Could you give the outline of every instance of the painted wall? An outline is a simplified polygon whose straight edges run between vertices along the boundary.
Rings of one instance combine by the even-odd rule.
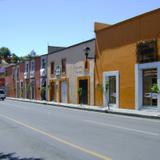
[[[78,44],[67,48],[61,51],[51,54],[48,55],[48,85],[50,80],[56,80],[56,84],[58,85],[58,81],[56,77],[52,77],[50,74],[50,66],[51,62],[54,62],[55,64],[55,69],[57,65],[60,65],[61,67],[61,60],[65,58],[66,60],[66,75],[62,75],[60,78],[60,80],[64,78],[70,79],[69,80],[69,102],[72,103],[77,103],[77,78],[83,76],[90,76],[90,104],[94,105],[94,60],[89,60],[90,65],[89,66],[89,73],[86,73],[84,70],[85,55],[84,54],[84,48],[88,47],[91,49],[91,53],[92,54],[88,55],[93,57],[95,52],[95,40],[91,40],[83,43]],[[59,101],[58,96],[59,98],[59,90],[57,87],[56,93],[57,101]]]
[[[15,66],[10,66],[6,68],[6,72],[5,81],[6,85],[5,83],[6,89],[6,95],[9,97],[16,97],[16,81],[17,80],[13,79],[12,74],[13,68],[15,68]]]
[[[136,45],[138,41],[152,39],[157,38],[160,32],[160,9],[136,17],[103,29],[96,32],[96,53],[95,76],[95,105],[102,105],[103,103],[102,91],[99,88],[100,85],[103,84],[102,80],[102,76],[104,71],[119,71],[120,75],[120,83],[119,81],[120,87],[120,100],[119,105],[121,108],[125,108],[134,109],[135,107],[135,72],[134,68],[136,63]],[[159,45],[159,40],[158,43]]]

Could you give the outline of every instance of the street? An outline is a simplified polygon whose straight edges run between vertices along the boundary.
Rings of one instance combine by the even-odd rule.
[[[160,159],[160,121],[158,120],[149,119],[102,113],[71,109],[67,108],[54,106],[30,103],[8,100],[0,101],[0,159],[19,160],[156,160]]]

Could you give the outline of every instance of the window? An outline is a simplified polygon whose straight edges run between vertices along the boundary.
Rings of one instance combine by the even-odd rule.
[[[18,66],[17,71],[17,78],[19,81],[20,77],[20,68]]]
[[[44,58],[42,60],[41,68],[45,69],[46,67],[46,62]]]
[[[62,59],[62,74],[65,73],[66,73],[66,59]]]
[[[26,63],[25,68],[25,72],[28,72],[29,70],[29,65],[30,64]]]
[[[137,46],[137,62],[139,63],[143,63],[157,61],[157,41],[155,40],[151,40],[147,41],[143,41],[138,43]]]
[[[12,78],[14,81],[16,76],[15,72],[15,68],[13,68],[12,71]]]
[[[31,71],[34,71],[35,69],[35,62],[33,60],[31,63]]]
[[[51,71],[50,69],[51,72],[50,72],[53,76],[54,72],[54,62],[51,62],[51,67],[50,65],[51,69],[50,67]]]

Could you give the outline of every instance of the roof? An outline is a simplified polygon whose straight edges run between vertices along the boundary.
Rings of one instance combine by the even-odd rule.
[[[101,29],[101,30],[94,31],[96,32],[103,31],[114,27],[122,24],[128,22],[132,21],[136,19],[141,18],[145,16],[146,16],[160,12],[160,8],[158,8],[156,9],[142,14],[129,19],[127,19],[123,21],[117,23],[106,27]]]
[[[93,39],[90,39],[86,41],[81,42],[67,47],[63,48],[60,50],[53,52],[48,53],[48,55],[59,52],[60,51],[62,51],[73,47],[78,46],[82,44],[90,42],[95,40],[95,38],[91,38]]]

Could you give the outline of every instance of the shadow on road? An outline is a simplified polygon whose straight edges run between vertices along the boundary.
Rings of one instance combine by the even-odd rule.
[[[0,160],[43,160],[45,159],[37,158],[31,158],[33,157],[29,158],[20,158],[15,155],[17,153],[10,153],[8,154],[0,153]]]

